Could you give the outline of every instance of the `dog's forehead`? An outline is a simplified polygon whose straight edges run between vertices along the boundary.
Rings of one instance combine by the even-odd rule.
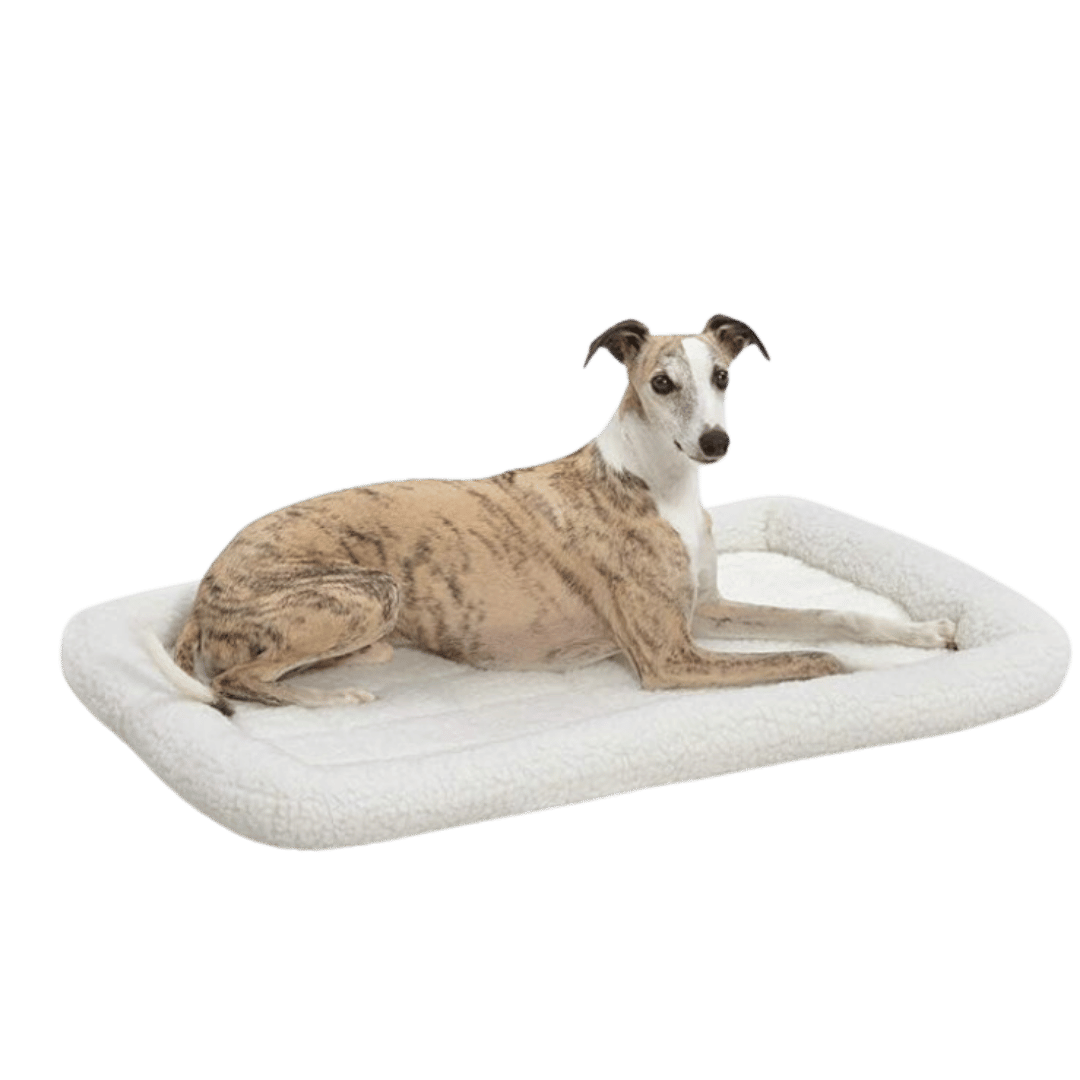
[[[683,355],[695,371],[706,371],[710,374],[714,364],[719,358],[717,351],[706,341],[701,336],[688,336],[681,339],[680,344]]]
[[[643,365],[645,375],[649,375],[656,370],[668,367],[687,369],[696,374],[702,373],[711,374],[712,367],[723,359],[715,347],[698,335],[674,335],[654,338]]]

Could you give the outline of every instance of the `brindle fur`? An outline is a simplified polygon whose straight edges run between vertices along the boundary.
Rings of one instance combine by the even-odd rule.
[[[844,670],[834,655],[817,651],[727,655],[699,647],[693,634],[748,636],[784,633],[814,639],[826,634],[940,646],[948,635],[941,624],[891,624],[841,613],[797,612],[729,603],[715,589],[715,558],[695,566],[695,555],[660,510],[662,494],[638,475],[610,464],[595,441],[561,460],[480,480],[386,483],[324,495],[271,513],[242,529],[209,568],[174,649],[177,666],[192,676],[200,653],[219,709],[229,713],[228,698],[274,705],[371,701],[367,690],[324,692],[280,683],[285,676],[357,655],[376,663],[390,658],[392,644],[405,644],[482,668],[564,669],[622,653],[646,689],[731,686],[832,675]],[[679,354],[680,337],[652,337],[643,325],[628,319],[594,340],[588,356],[605,347],[626,365],[630,382],[613,424],[647,423],[644,399],[653,372]],[[701,334],[725,369],[744,345],[761,343],[745,324],[716,315]],[[700,503],[699,544],[711,552],[711,525]]]

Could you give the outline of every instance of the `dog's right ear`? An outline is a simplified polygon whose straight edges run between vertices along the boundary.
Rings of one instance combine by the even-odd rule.
[[[743,322],[720,315],[713,315],[706,324],[703,333],[713,335],[717,342],[730,350],[732,356],[736,356],[745,346],[752,345],[757,346],[767,361],[771,359],[764,345],[752,329]]]
[[[620,362],[627,365],[638,356],[649,334],[648,328],[637,320],[625,320],[607,329],[591,343],[585,362],[586,366],[595,352],[604,347]]]

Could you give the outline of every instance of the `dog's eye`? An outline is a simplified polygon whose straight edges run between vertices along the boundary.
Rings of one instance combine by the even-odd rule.
[[[722,390],[726,389],[728,385],[729,379],[728,371],[726,369],[716,368],[713,375],[713,382],[717,389]]]
[[[652,378],[650,384],[652,388],[657,394],[664,395],[670,394],[677,389],[676,385],[668,375],[660,373]]]

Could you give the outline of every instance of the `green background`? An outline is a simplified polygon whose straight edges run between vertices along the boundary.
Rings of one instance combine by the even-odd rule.
[[[1076,627],[1076,178],[1066,4],[412,4],[11,3],[3,22],[5,387],[8,613],[8,956],[17,1076],[257,1075],[484,1076],[1061,1076],[1075,1002],[1076,686],[1036,712],[974,733],[670,789],[373,848],[312,855],[276,852],[234,837],[187,808],[72,700],[55,668],[56,637],[68,614],[96,600],[195,576],[247,518],[315,491],[390,476],[481,473],[556,456],[594,434],[618,398],[622,372],[604,356],[582,374],[583,348],[600,327],[632,313],[659,330],[691,330],[719,308],[754,323],[776,357],[770,368],[748,352],[734,376],[731,461],[705,474],[706,502],[781,490],[821,499],[941,546],[1014,585]]]

